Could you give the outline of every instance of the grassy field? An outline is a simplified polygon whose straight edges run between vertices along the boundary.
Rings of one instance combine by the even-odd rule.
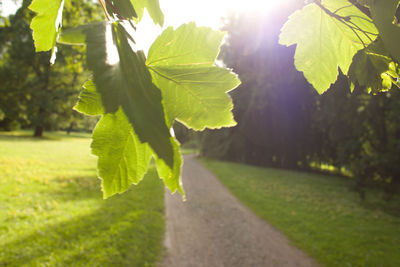
[[[361,204],[358,194],[349,190],[350,183],[349,178],[336,177],[289,171],[253,167],[244,165],[207,160],[203,160],[203,164],[215,173],[219,178],[231,191],[236,196],[259,216],[266,220],[286,234],[297,246],[301,248],[323,265],[328,266],[391,266],[395,267],[400,266],[400,219],[399,215],[400,201],[397,197],[389,206],[381,200],[381,196],[376,192],[367,192],[367,201]]]
[[[86,134],[72,134],[68,136],[62,133],[47,134],[44,138],[39,140],[28,137],[26,132],[18,132],[8,133],[0,132],[0,266],[153,266],[159,260],[162,253],[162,242],[164,226],[163,186],[153,169],[140,185],[131,189],[126,193],[103,201],[100,189],[100,180],[96,178],[96,158],[90,155],[90,140]]]

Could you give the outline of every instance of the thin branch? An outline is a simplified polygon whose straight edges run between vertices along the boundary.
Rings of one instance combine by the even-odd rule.
[[[104,12],[107,19],[109,21],[111,20],[109,15],[107,11],[104,3],[103,0],[99,0],[100,5],[102,6],[103,12]]]

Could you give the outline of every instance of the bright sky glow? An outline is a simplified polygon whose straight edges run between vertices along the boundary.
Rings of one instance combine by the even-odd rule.
[[[171,26],[175,28],[182,24],[195,21],[198,26],[204,26],[211,27],[218,30],[222,25],[222,17],[226,16],[229,12],[254,12],[266,14],[271,12],[280,5],[284,4],[286,0],[200,0],[159,0],[161,8],[165,16],[165,21],[164,28]],[[138,31],[135,38],[138,44],[138,48],[147,51],[153,41],[162,31],[160,27],[154,25],[151,19],[145,11],[144,17],[137,27]],[[19,6],[12,0],[0,0],[1,6],[1,12],[4,17],[14,13]],[[19,0],[19,3],[23,2]]]
[[[106,30],[105,35],[108,42],[106,42],[106,52],[107,56],[106,63],[109,65],[114,65],[118,63],[119,61],[119,55],[117,47],[114,45],[113,44],[112,28],[110,27],[106,27]]]
[[[164,12],[165,18],[164,28],[171,26],[175,28],[179,27],[182,24],[195,21],[198,26],[206,26],[214,29],[218,29],[222,27],[222,18],[226,16],[231,12],[261,13],[266,15],[270,12],[274,12],[274,9],[285,3],[288,0],[200,0],[159,0],[162,11]],[[145,11],[145,15],[137,28],[138,44],[140,49],[147,51],[153,41],[163,30],[159,27],[154,25],[147,13]]]
[[[201,26],[207,26],[215,28],[219,28],[221,25],[221,18],[231,12],[250,12],[267,13],[286,1],[284,0],[200,0],[160,0],[160,4],[162,9],[166,15],[166,25],[178,26],[183,23],[194,21]]]
[[[1,15],[6,17],[10,15],[10,14],[14,14],[19,7],[21,3],[21,0],[18,4],[14,2],[16,1],[10,0],[0,0],[0,13]]]

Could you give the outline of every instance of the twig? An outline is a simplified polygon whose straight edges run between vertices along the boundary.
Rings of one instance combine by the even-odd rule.
[[[107,11],[104,3],[103,0],[99,0],[100,5],[102,6],[103,12],[104,12],[107,19],[109,21],[111,20],[109,15]]]

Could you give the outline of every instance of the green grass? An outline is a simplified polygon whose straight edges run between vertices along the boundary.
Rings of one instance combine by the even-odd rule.
[[[154,266],[162,254],[162,241],[164,230],[163,186],[153,169],[138,186],[121,195],[115,196],[107,200],[103,200],[100,188],[100,180],[96,178],[96,158],[90,155],[90,140],[88,134],[72,134],[68,136],[62,133],[52,133],[39,140],[26,136],[32,134],[24,131],[8,133],[0,132],[0,266]]]
[[[288,236],[294,244],[301,248],[323,265],[328,266],[400,266],[400,219],[398,211],[400,202],[398,197],[389,205],[381,200],[381,196],[376,192],[367,192],[367,202],[361,204],[358,194],[349,190],[350,182],[348,178],[320,175],[298,172],[254,167],[238,164],[204,160],[203,162],[239,199],[259,216],[269,222]]]

